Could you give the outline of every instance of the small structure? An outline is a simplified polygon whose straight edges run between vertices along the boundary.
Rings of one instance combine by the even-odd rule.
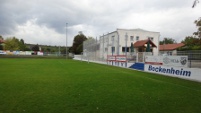
[[[153,48],[156,47],[158,47],[149,39],[145,39],[147,40],[141,40],[134,43],[134,48],[137,48],[138,50],[138,52],[153,52]]]
[[[182,43],[176,43],[174,44],[164,44],[159,46],[159,51],[160,55],[177,55],[177,49],[186,45]]]

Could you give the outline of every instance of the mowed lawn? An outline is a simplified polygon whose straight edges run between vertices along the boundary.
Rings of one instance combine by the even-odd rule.
[[[133,70],[110,66],[92,63],[71,60],[59,59],[24,59],[20,58],[12,59],[0,58],[0,113],[74,113],[201,113],[201,83],[153,74]]]

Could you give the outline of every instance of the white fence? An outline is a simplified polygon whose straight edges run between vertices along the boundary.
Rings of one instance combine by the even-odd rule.
[[[144,71],[154,73],[160,74],[168,76],[176,77],[180,78],[185,79],[196,81],[197,81],[201,82],[201,77],[200,72],[201,74],[201,69],[195,68],[187,68],[183,67],[169,66],[155,65],[145,64],[144,69]]]
[[[37,51],[39,52],[29,51],[6,51],[0,50],[0,54],[3,55],[34,55],[32,54],[43,56],[43,52]]]

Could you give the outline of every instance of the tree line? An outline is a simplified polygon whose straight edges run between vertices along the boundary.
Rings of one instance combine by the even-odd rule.
[[[66,53],[65,48],[67,47],[61,46],[62,47],[56,46],[40,45],[36,44],[25,44],[24,40],[23,39],[19,39],[15,37],[6,38],[4,41],[4,39],[0,34],[0,50],[4,50],[17,51],[36,51],[51,52],[58,52],[60,50],[61,53],[64,54]],[[4,42],[1,42],[2,41]]]
[[[35,51],[52,52],[56,52],[60,51],[62,55],[63,54],[66,54],[66,48],[65,46],[54,46],[42,45],[34,44],[36,45],[32,44],[25,44],[23,39],[19,39],[15,37],[6,38],[5,41],[4,39],[0,34],[0,40],[3,40],[5,42],[2,42],[0,41],[0,50],[4,50],[17,51]],[[88,39],[87,38],[84,34],[80,32],[79,34],[74,37],[74,39],[72,47],[67,47],[68,50],[67,51],[75,54],[81,54],[83,47],[83,42]]]

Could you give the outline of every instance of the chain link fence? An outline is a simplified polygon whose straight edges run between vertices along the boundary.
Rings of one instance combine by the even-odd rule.
[[[106,61],[106,60],[100,57],[100,42],[97,40],[93,39],[89,39],[83,42],[83,48],[82,59],[86,60],[95,61],[102,61],[102,62]]]
[[[177,51],[177,56],[188,56],[189,63],[189,67],[194,68],[201,68],[201,50],[189,50],[187,51]]]

